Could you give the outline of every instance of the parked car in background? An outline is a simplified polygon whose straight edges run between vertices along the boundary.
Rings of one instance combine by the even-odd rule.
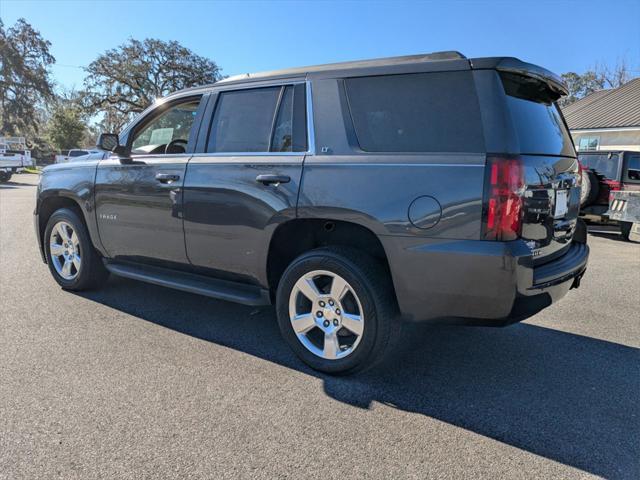
[[[68,156],[69,150],[62,150],[57,154],[53,155],[53,163],[62,163],[67,160],[66,159]]]
[[[540,67],[507,57],[468,59],[455,51],[430,54],[300,68],[224,79],[213,85],[183,90],[156,102],[119,134],[102,134],[97,145],[116,154],[102,160],[53,165],[44,169],[38,189],[34,223],[42,256],[55,280],[65,289],[82,290],[101,286],[109,273],[226,300],[253,305],[275,304],[281,333],[295,353],[313,368],[333,374],[362,370],[383,358],[397,339],[401,321],[446,322],[502,326],[532,316],[579,286],[590,255],[584,223],[580,219],[580,173],[573,144],[556,101],[567,92],[559,77]]]
[[[24,137],[0,137],[0,183],[8,182],[13,174],[24,168],[33,166],[33,162],[30,151],[26,145],[26,141]]]
[[[609,209],[606,214],[610,219],[619,223],[622,236],[626,240],[640,242],[640,190],[630,191],[620,190],[611,192],[611,197]]]
[[[98,153],[102,152],[98,149],[70,149],[66,154],[56,155],[55,163],[65,163],[71,161],[76,158],[85,156],[94,153]]]
[[[112,155],[112,152],[101,150],[96,150],[84,155],[74,157],[69,159],[69,162],[72,163],[87,161],[96,160],[100,160],[105,159]]]
[[[609,211],[613,193],[620,191],[640,192],[640,152],[634,151],[599,151],[595,152],[581,152],[578,157],[582,170],[581,217],[588,221],[607,224],[614,224],[618,221],[610,217]],[[622,234],[626,232],[625,227]]]

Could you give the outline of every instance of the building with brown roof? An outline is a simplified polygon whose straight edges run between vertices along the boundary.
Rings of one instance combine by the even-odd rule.
[[[611,150],[629,150],[640,151],[640,78],[635,78],[619,88],[597,91],[564,108],[563,112],[569,127],[578,151]]]

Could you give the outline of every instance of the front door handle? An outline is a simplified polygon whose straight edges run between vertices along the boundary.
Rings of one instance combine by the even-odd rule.
[[[171,183],[176,181],[180,179],[180,175],[175,174],[159,173],[155,175],[155,179],[162,183]]]
[[[285,175],[265,174],[261,174],[256,177],[256,181],[264,185],[273,184],[277,185],[283,183],[287,183],[291,180],[289,176]]]

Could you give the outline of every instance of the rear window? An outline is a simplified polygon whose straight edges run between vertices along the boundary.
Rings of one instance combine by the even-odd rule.
[[[90,152],[83,150],[71,150],[69,154],[70,157],[76,157],[88,154]]]
[[[633,154],[628,156],[628,160],[626,172],[626,176],[625,180],[630,181],[635,183],[640,181],[640,154]]]
[[[579,161],[583,167],[601,175],[610,180],[618,180],[618,174],[620,162],[619,154],[615,153],[605,153],[601,154],[584,154],[578,156]]]
[[[573,144],[558,107],[554,102],[557,98],[557,94],[549,90],[544,83],[532,78],[514,74],[500,73],[506,96],[506,101],[519,142],[521,154],[544,154],[576,156]]]
[[[428,73],[349,78],[345,80],[346,93],[357,139],[361,149],[370,152],[482,152],[485,148],[478,102],[472,77],[470,72],[438,72]]]

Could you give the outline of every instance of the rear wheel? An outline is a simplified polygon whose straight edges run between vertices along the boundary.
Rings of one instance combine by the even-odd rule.
[[[99,254],[95,251],[84,223],[74,211],[69,209],[59,209],[51,215],[48,221],[43,239],[49,268],[56,282],[65,289],[77,291],[95,288],[103,284],[108,276],[108,272],[104,266]]]
[[[337,247],[313,250],[302,255],[292,262],[285,272],[278,287],[277,300],[278,321],[283,337],[298,356],[313,368],[327,373],[338,374],[352,373],[372,366],[386,356],[399,332],[395,303],[387,273],[372,257],[350,249]]]
[[[9,171],[0,171],[0,183],[4,183],[9,181],[11,179],[12,173]]]

